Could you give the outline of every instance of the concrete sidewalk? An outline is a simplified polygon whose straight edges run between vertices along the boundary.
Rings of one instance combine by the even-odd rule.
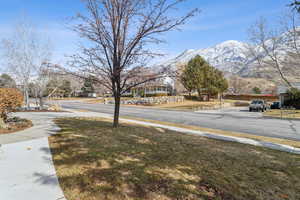
[[[17,143],[1,145],[0,150],[0,199],[3,200],[65,200],[63,193],[59,185],[52,159],[47,137]]]

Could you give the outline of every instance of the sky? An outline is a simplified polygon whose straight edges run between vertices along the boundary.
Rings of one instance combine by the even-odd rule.
[[[165,59],[173,57],[187,49],[197,49],[206,48],[228,40],[237,40],[247,42],[247,31],[251,25],[260,17],[264,17],[271,22],[279,20],[279,16],[286,10],[290,0],[188,0],[175,11],[177,15],[183,15],[190,10],[198,7],[201,11],[198,15],[190,20],[182,27],[180,31],[173,31],[164,35],[165,43],[155,47],[161,52],[166,53],[165,57],[159,59]],[[54,62],[62,64],[66,61],[66,55],[70,55],[74,53],[78,50],[78,36],[66,27],[69,18],[75,15],[79,12],[86,12],[83,3],[79,0],[2,0],[0,10],[0,40],[7,38],[12,34],[15,25],[22,16],[26,16],[37,28],[41,33],[47,35],[51,41],[53,53],[53,58]],[[4,68],[2,63],[2,70]]]

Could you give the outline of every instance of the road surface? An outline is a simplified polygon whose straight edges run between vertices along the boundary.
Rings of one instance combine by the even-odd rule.
[[[174,123],[217,129],[228,131],[241,132],[255,135],[287,139],[300,141],[300,120],[291,120],[271,119],[263,118],[261,113],[249,113],[246,108],[230,108],[219,111],[211,111],[193,112],[181,111],[165,110],[152,108],[148,108],[129,106],[122,106],[120,114],[122,116],[135,117],[145,119],[156,120]],[[60,101],[59,103],[63,108],[70,109],[79,109],[102,113],[113,114],[114,105],[94,104],[78,101]]]

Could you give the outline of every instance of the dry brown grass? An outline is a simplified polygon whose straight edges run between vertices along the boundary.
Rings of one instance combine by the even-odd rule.
[[[219,141],[197,136],[179,133],[167,130],[162,131],[152,127],[146,127],[122,124],[119,128],[113,129],[110,121],[100,119],[69,118],[55,120],[62,129],[58,134],[50,138],[50,144],[53,157],[60,184],[68,200],[100,200],[104,199],[111,200],[171,200],[176,199],[180,200],[205,199],[210,200],[215,199],[242,200],[247,199],[256,200],[276,200],[285,199],[296,200],[300,199],[300,156],[273,150],[236,143]]]
[[[176,127],[205,132],[218,135],[232,136],[236,137],[247,138],[262,141],[276,143],[285,145],[289,145],[295,147],[300,148],[300,142],[298,141],[289,140],[285,139],[268,137],[262,136],[252,135],[250,134],[237,132],[227,131],[216,129],[207,128],[189,125],[180,124],[167,122],[154,120],[150,120],[125,116],[127,117],[121,117],[125,119],[130,119],[134,120],[147,122],[164,125]]]
[[[190,100],[186,100],[183,102],[172,103],[166,104],[162,104],[142,105],[129,105],[127,106],[145,107],[151,107],[160,109],[175,110],[191,111],[207,109],[213,109],[221,107],[227,107],[231,105],[233,105],[234,101],[232,100],[226,100],[221,103],[219,100],[203,101],[196,101]]]
[[[300,119],[300,110],[269,110],[263,114],[265,115],[263,116],[271,117],[287,119]]]

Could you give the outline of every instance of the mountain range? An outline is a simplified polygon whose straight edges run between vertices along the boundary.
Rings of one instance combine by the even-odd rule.
[[[225,72],[236,73],[238,74],[243,68],[247,61],[246,51],[247,51],[245,43],[237,41],[231,40],[230,41],[226,41],[222,43],[209,48],[202,49],[196,50],[193,49],[187,50],[182,53],[174,58],[161,63],[160,65],[166,66],[170,66],[175,67],[176,65],[185,64],[197,55],[201,56],[213,66]]]
[[[279,79],[275,70],[267,66],[263,67],[258,67],[253,57],[249,56],[249,51],[247,47],[249,44],[242,42],[233,40],[229,40],[208,48],[196,50],[193,49],[187,50],[175,57],[169,60],[159,63],[159,65],[164,66],[170,66],[174,69],[180,65],[185,64],[191,59],[198,55],[202,56],[207,61],[213,66],[221,70],[227,74],[234,74],[243,77],[259,78],[263,78],[271,80],[276,78]],[[280,55],[284,55],[289,51],[284,51],[289,47],[283,42],[278,49]],[[292,75],[299,76],[299,72],[295,73],[295,69],[292,69],[292,67],[286,67],[285,72],[286,70],[287,75],[291,74]],[[267,60],[262,51],[261,53],[262,58]],[[279,37],[286,37],[286,34],[283,34]],[[300,37],[299,40],[300,43]]]

